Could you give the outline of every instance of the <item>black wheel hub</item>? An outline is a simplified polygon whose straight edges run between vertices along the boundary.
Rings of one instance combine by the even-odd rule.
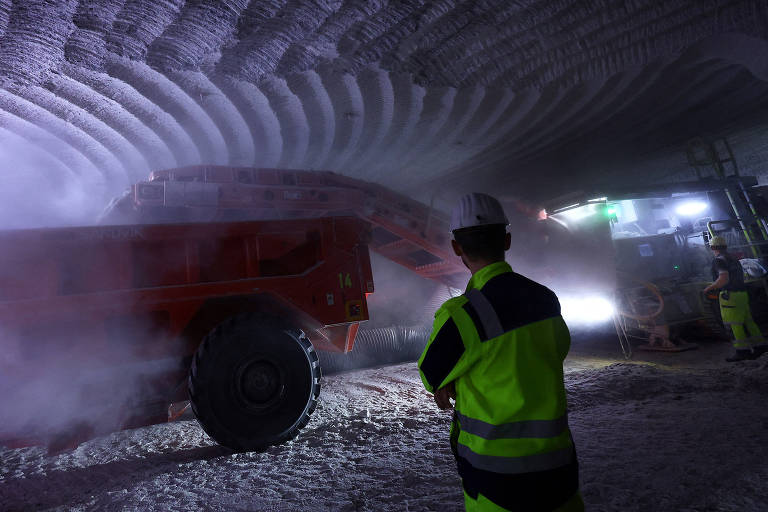
[[[282,373],[276,364],[266,359],[250,360],[241,365],[234,378],[234,385],[235,391],[242,405],[249,409],[260,411],[273,405],[279,401],[283,394],[285,385]]]

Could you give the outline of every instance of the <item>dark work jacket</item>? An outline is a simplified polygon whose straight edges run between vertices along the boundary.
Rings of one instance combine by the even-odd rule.
[[[727,253],[723,253],[713,259],[711,270],[713,280],[717,279],[720,271],[727,271],[729,275],[729,283],[721,289],[725,291],[745,291],[746,289],[744,273],[743,269],[739,261],[731,255]]]

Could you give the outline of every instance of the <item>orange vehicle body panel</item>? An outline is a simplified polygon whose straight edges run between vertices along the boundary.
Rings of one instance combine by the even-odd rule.
[[[169,388],[155,391],[169,403],[181,398],[173,389],[185,380],[189,360],[204,336],[227,317],[241,312],[272,312],[290,320],[292,326],[304,329],[317,349],[344,353],[352,349],[359,322],[369,319],[366,295],[374,291],[368,249],[371,228],[365,221],[347,216],[315,219],[197,224],[165,224],[56,228],[0,232],[0,325],[2,329],[0,371],[11,378],[16,370],[27,370],[45,359],[47,353],[67,354],[96,363],[104,369],[126,362],[175,361],[174,370],[157,379]],[[153,423],[162,419],[162,409],[127,419],[121,427]],[[0,424],[0,440],[23,437],[19,432],[4,432]]]

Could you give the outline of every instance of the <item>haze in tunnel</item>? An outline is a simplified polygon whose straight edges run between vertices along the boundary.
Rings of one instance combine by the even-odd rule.
[[[499,196],[511,217],[514,246],[508,257],[514,268],[556,289],[574,335],[566,376],[577,448],[582,450],[584,499],[595,510],[763,510],[765,506],[765,358],[724,368],[725,343],[704,344],[698,353],[638,355],[628,364],[612,334],[612,296],[616,275],[606,270],[613,254],[596,252],[592,236],[564,236],[559,224],[540,231],[542,208],[597,191],[690,181],[698,177],[687,155],[691,139],[728,139],[741,173],[768,185],[768,2],[755,0],[0,0],[0,229],[92,225],[110,202],[155,170],[202,165],[324,170],[381,185],[446,212],[461,194],[474,190]],[[449,416],[437,412],[411,364],[324,376],[327,398],[299,438],[261,453],[232,454],[217,447],[189,413],[178,422],[113,433],[117,412],[90,440],[61,455],[39,447],[0,447],[0,509],[148,509],[391,510],[459,510],[462,497],[448,442]],[[396,344],[414,337],[423,342],[436,307],[463,290],[419,278],[390,261],[373,257],[375,290],[368,336]],[[10,394],[21,411],[13,426],[43,423],[52,406],[73,411],[107,398],[52,393],[92,366],[88,356],[56,373],[72,355],[65,341],[46,354],[51,385]],[[127,378],[111,406],[119,412],[142,390]],[[59,332],[65,340],[80,336],[81,317],[71,332]],[[376,367],[380,352],[357,351]],[[0,363],[17,354],[4,349]]]

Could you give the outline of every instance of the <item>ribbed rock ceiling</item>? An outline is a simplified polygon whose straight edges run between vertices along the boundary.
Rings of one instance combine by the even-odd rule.
[[[6,181],[0,196],[6,226],[86,221],[129,184],[145,177],[151,170],[200,163],[327,169],[375,181],[423,197],[477,186],[539,200],[605,178],[622,179],[622,162],[669,149],[693,136],[717,132],[724,127],[751,129],[762,124],[768,101],[768,4],[763,0],[603,0],[373,1],[337,0],[81,0],[0,0],[0,161]]]

